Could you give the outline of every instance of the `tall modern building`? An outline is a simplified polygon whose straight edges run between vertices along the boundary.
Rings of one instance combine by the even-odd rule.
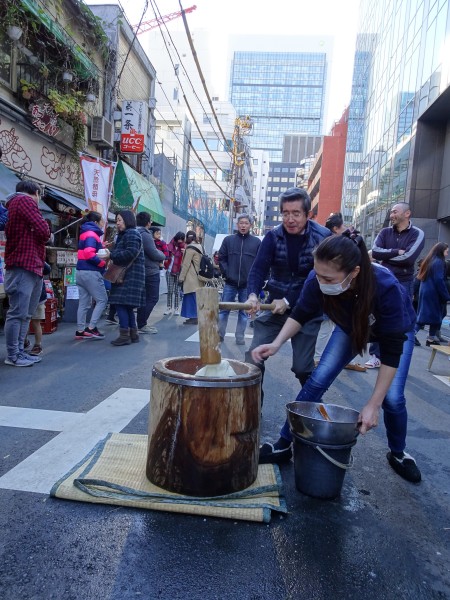
[[[421,2],[406,0],[390,0],[380,3],[370,0],[362,0],[360,7],[360,21],[348,129],[348,137],[342,209],[345,215],[349,208],[354,208],[353,217],[355,224],[363,233],[367,243],[371,245],[378,231],[389,222],[389,211],[393,204],[404,201],[411,205],[414,223],[425,230],[427,248],[437,241],[450,242],[450,66],[449,55],[450,21],[450,0],[425,0]]]
[[[304,37],[231,36],[232,56],[230,74],[230,87],[229,98],[239,116],[248,115],[252,118],[254,125],[251,146],[268,152],[270,160],[280,162],[282,158],[284,134],[298,133],[313,136],[322,135],[326,113],[331,43],[330,38]]]
[[[296,174],[298,163],[270,162],[269,166],[269,172],[266,199],[266,205],[264,219],[264,225],[263,234],[280,224],[282,220],[279,208],[279,196],[288,189],[296,186]]]

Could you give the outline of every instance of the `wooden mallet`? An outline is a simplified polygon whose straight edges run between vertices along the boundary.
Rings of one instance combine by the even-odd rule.
[[[249,310],[253,307],[250,303],[228,302],[219,302],[219,294],[216,288],[204,287],[196,290],[200,346],[200,354],[202,365],[220,364],[221,360],[219,329],[218,321],[219,315],[219,309],[224,310]],[[273,304],[260,304],[261,310],[273,310],[276,306]]]

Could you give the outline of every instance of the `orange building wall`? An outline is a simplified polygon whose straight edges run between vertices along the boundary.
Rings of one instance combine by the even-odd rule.
[[[331,131],[331,135],[325,137],[321,148],[318,153],[310,174],[308,190],[312,197],[312,209],[317,211],[316,221],[323,225],[330,213],[340,211],[341,205],[347,134],[348,110],[346,110],[339,122],[335,124]]]

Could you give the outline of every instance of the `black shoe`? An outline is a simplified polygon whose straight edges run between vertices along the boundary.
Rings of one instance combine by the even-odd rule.
[[[188,318],[182,323],[185,324],[198,324],[198,319],[196,318]]]
[[[432,345],[440,345],[440,342],[437,340],[431,340],[427,339],[426,342],[426,346],[428,347]]]
[[[414,458],[408,454],[404,453],[402,458],[398,458],[393,455],[392,452],[387,452],[387,459],[390,465],[396,473],[406,480],[413,483],[419,483],[421,480],[421,473],[417,466]]]
[[[292,456],[292,449],[291,445],[286,448],[280,449],[276,449],[272,443],[266,442],[260,447],[259,452],[259,464],[268,464],[272,463],[277,464],[287,462],[291,460]]]
[[[242,338],[236,338],[236,345],[245,345],[245,340],[244,338],[240,339]]]
[[[414,345],[417,346],[421,346],[421,344],[419,340],[418,340],[416,336],[415,335],[414,341]]]

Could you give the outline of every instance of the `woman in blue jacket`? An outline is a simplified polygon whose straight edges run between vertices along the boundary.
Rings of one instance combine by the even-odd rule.
[[[448,255],[448,244],[440,242],[433,246],[421,264],[417,277],[420,282],[416,331],[417,332],[427,324],[429,325],[429,334],[426,341],[426,345],[436,344],[439,345],[440,341],[438,335],[441,326],[441,322],[446,313],[446,303],[450,301],[450,294],[447,289],[446,282],[446,265],[445,260]]]
[[[356,231],[348,231],[341,235],[327,238],[314,251],[314,269],[307,278],[300,297],[290,316],[274,342],[255,348],[252,353],[254,361],[260,361],[276,353],[284,343],[298,332],[305,323],[325,312],[336,325],[319,363],[297,396],[298,401],[321,401],[323,395],[346,365],[358,354],[363,353],[369,340],[379,342],[381,364],[371,396],[359,415],[359,427],[361,434],[378,425],[379,408],[383,408],[389,448],[387,459],[394,470],[401,476],[411,482],[420,482],[421,475],[414,458],[404,452],[406,444],[407,416],[404,388],[411,358],[410,352],[403,353],[403,344],[407,332],[411,332],[416,317],[408,296],[395,277],[384,267],[371,263],[365,244]],[[289,460],[292,456],[290,431],[287,421],[281,431],[281,437],[275,444],[267,443],[262,446],[260,452],[260,462],[278,462]]]

